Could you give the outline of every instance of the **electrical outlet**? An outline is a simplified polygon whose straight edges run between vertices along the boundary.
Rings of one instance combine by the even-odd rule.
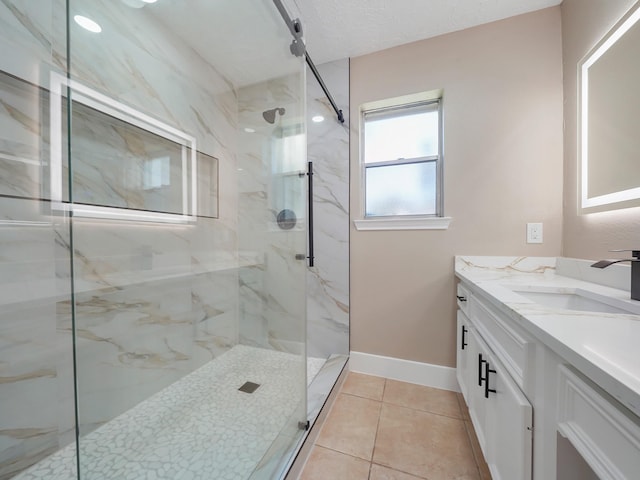
[[[543,243],[543,223],[527,223],[527,243],[533,244],[536,243]]]

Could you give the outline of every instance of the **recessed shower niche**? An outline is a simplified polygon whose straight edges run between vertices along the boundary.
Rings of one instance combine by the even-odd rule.
[[[50,101],[51,161],[51,196],[55,207],[73,210],[76,215],[92,217],[159,221],[193,221],[198,216],[216,218],[218,214],[218,159],[198,151],[196,137],[73,80],[72,81],[52,72]],[[68,132],[73,141],[69,152],[66,140]]]

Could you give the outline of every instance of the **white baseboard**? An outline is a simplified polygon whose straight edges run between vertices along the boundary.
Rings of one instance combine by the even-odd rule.
[[[456,368],[423,363],[408,360],[350,351],[349,367],[350,371],[371,375],[383,377],[415,384],[458,392],[460,391],[456,376]]]

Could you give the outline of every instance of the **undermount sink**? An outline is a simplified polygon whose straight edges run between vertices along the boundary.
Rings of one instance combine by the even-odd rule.
[[[637,305],[625,302],[615,298],[606,297],[587,290],[577,289],[552,289],[550,288],[540,289],[521,288],[511,288],[514,292],[538,304],[551,308],[590,312],[594,312],[614,314],[640,314],[640,304]]]

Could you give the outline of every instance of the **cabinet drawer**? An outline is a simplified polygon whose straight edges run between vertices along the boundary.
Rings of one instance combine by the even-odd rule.
[[[465,286],[458,282],[456,295],[457,297],[457,304],[460,309],[467,315],[469,315],[470,294],[469,290],[464,287]]]
[[[533,375],[527,375],[534,362],[534,341],[521,329],[502,318],[498,314],[493,312],[490,306],[474,297],[471,307],[471,317],[476,327],[490,347],[494,351],[518,385],[526,392],[530,390],[531,386],[525,384],[524,379],[533,380]]]
[[[592,386],[569,368],[560,365],[559,377],[558,431],[567,438],[590,466],[600,479],[637,479],[640,471],[640,420],[620,406],[597,387]]]

